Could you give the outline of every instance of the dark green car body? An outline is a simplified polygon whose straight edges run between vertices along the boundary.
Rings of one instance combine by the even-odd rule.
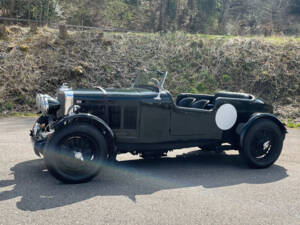
[[[152,152],[155,151],[166,152],[170,150],[189,147],[202,146],[221,145],[224,143],[228,143],[238,149],[241,144],[243,132],[246,132],[247,127],[257,119],[264,117],[272,120],[280,126],[282,130],[285,130],[284,126],[273,114],[273,107],[249,94],[222,92],[212,95],[190,94],[180,94],[175,101],[170,93],[165,90],[160,91],[154,87],[142,87],[140,88],[110,89],[97,88],[91,89],[83,89],[62,91],[58,92],[57,98],[60,104],[60,109],[53,115],[43,115],[38,121],[39,124],[44,123],[48,124],[50,116],[52,122],[50,127],[54,132],[72,121],[87,121],[92,124],[96,125],[105,132],[112,154],[117,154],[129,152],[134,153]],[[236,110],[238,117],[230,129],[221,129],[217,126],[216,117],[219,108],[225,104],[231,104]],[[179,103],[183,98],[195,98],[196,100],[207,100],[210,104],[209,108],[204,109],[180,106]],[[42,154],[44,145],[47,140],[36,137],[36,133],[32,132],[33,139],[36,144],[35,148],[36,154]],[[66,96],[72,97],[72,104],[78,106],[77,111],[66,115]]]
[[[42,114],[35,124],[31,132],[35,152],[38,156],[43,155],[47,169],[57,179],[66,183],[79,183],[88,181],[97,175],[107,162],[115,162],[117,154],[128,153],[137,154],[144,158],[156,159],[167,155],[167,151],[191,147],[198,147],[202,150],[222,151],[227,150],[237,150],[248,165],[254,168],[265,168],[271,166],[278,158],[281,152],[287,128],[273,115],[273,107],[262,100],[250,94],[227,92],[220,92],[214,95],[190,94],[180,94],[175,98],[163,87],[167,76],[167,71],[162,78],[160,72],[158,79],[152,74],[150,80],[142,76],[136,78],[131,88],[109,88],[95,87],[91,89],[73,89],[64,85],[58,90],[56,98],[41,94],[37,94],[37,108]]]

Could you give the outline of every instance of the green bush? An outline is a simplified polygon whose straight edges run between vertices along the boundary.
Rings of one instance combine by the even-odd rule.
[[[232,79],[230,75],[224,74],[223,77],[223,82],[225,83],[229,83],[227,82],[231,81],[231,79]]]
[[[109,1],[106,8],[105,13],[106,18],[110,20],[111,21],[113,26],[118,27],[127,27],[132,21],[134,17],[133,11],[131,9],[127,4],[119,0],[115,0],[113,1]]]
[[[10,111],[11,110],[13,109],[13,103],[9,102],[7,102],[6,109]]]
[[[10,102],[5,103],[7,104],[4,103],[0,104],[0,114],[4,112],[5,111],[11,111],[13,108],[13,103],[9,101]]]

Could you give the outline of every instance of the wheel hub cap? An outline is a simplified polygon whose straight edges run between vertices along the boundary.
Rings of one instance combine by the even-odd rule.
[[[263,145],[263,148],[265,151],[269,149],[270,147],[270,141],[266,141]]]
[[[74,151],[74,157],[79,160],[82,161],[84,161],[83,154],[80,152],[78,152]]]

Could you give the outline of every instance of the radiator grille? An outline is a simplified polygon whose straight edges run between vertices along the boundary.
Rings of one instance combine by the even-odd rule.
[[[59,93],[58,91],[57,99],[60,103],[60,107],[58,111],[57,112],[57,117],[60,118],[64,116],[65,110],[65,93],[60,91]]]

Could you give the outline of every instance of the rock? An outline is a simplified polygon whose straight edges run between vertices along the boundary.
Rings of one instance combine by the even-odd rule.
[[[82,66],[78,66],[74,68],[74,74],[77,75],[82,75],[84,71],[83,72],[83,67]]]
[[[11,28],[10,26],[10,31],[14,33],[21,33],[22,31],[21,27],[17,26],[12,26]]]

